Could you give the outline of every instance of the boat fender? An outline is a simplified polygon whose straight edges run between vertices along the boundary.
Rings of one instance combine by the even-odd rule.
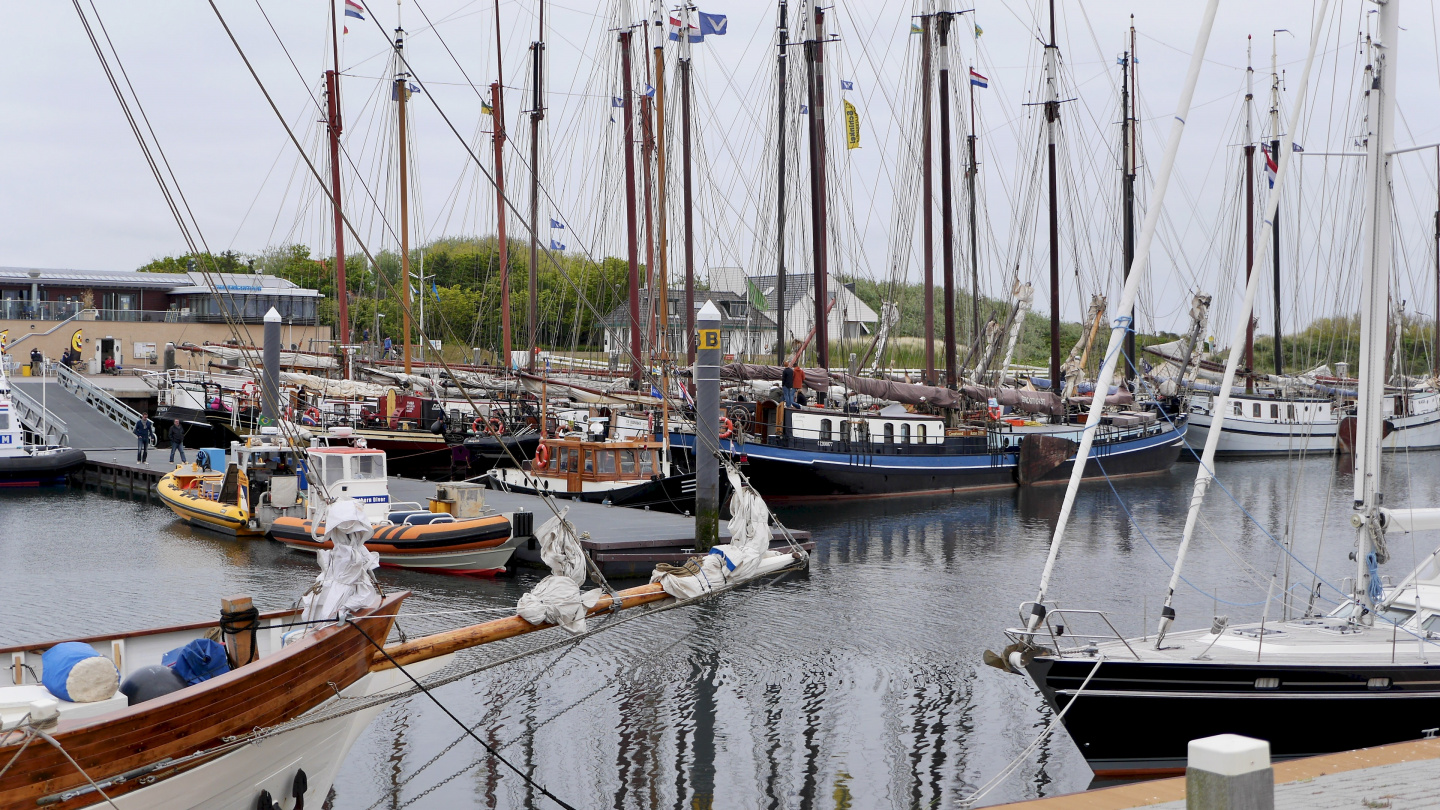
[[[430,427],[430,433],[438,435],[443,434],[444,430],[444,420],[437,419]]]
[[[542,441],[537,445],[534,456],[534,460],[537,465],[542,468],[547,466],[551,456],[549,446]]]
[[[113,663],[100,655],[88,644],[80,642],[63,642],[47,650],[42,657],[42,683],[51,694],[63,700],[79,703],[87,703],[107,700],[114,696],[119,686],[119,673]]]
[[[304,795],[308,790],[308,779],[304,769],[297,769],[292,785],[291,792],[291,796],[296,800],[294,806],[293,810],[304,810]]]
[[[185,688],[189,685],[172,669],[161,664],[155,664],[132,672],[119,687],[119,691],[127,697],[131,706],[164,696]]]
[[[187,684],[197,684],[216,676],[226,673],[230,670],[227,653],[223,645],[209,638],[197,638],[182,647],[171,650],[161,657],[162,664],[173,669]]]

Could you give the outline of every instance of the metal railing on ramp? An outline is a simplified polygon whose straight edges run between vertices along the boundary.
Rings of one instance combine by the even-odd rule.
[[[47,443],[53,443],[63,446],[69,446],[68,426],[65,421],[44,407],[40,402],[16,387],[12,387],[10,393],[13,409],[21,424],[27,427],[33,432],[44,436]]]
[[[72,369],[61,365],[56,365],[54,369],[57,382],[64,388],[89,405],[112,422],[128,430],[133,430],[141,414],[116,397],[93,383]],[[156,438],[152,430],[151,447],[156,446]]]

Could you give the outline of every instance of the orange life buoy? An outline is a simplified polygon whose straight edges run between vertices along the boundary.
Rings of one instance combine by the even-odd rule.
[[[990,406],[988,409],[988,414],[991,420],[1000,420],[1002,413],[1002,406]]]
[[[318,426],[321,421],[321,413],[317,408],[312,406],[306,409],[303,415],[302,422],[303,424],[304,419],[310,419],[313,425]]]
[[[721,416],[720,418],[723,428],[719,435],[719,438],[724,439],[730,439],[734,432],[734,426],[732,420],[725,416]]]
[[[505,424],[499,417],[491,416],[486,424],[487,424],[491,432],[496,435],[503,435],[505,431]]]
[[[476,434],[484,432],[483,428],[484,422],[483,418],[477,417],[471,422],[471,431]]]
[[[549,447],[543,441],[537,445],[534,456],[535,463],[541,468],[547,467],[551,456]]]

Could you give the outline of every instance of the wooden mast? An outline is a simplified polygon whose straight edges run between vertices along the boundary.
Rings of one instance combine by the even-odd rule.
[[[540,0],[539,7],[538,39],[531,44],[532,62],[532,107],[530,115],[530,161],[531,165],[530,226],[527,315],[528,344],[527,349],[527,369],[534,373],[538,341],[538,273],[539,159],[539,141],[540,121],[544,118],[543,71],[544,32],[544,1]],[[544,402],[541,406],[543,422]]]
[[[346,278],[344,240],[343,233],[344,224],[341,191],[341,163],[340,150],[341,120],[339,92],[338,25],[336,8],[332,1],[331,14],[333,69],[326,72],[326,87],[330,156],[332,205],[333,211],[337,313],[338,327],[337,340],[340,346],[340,366],[342,378],[350,378],[350,368],[344,349],[351,341],[349,313],[348,286]]]
[[[1281,270],[1280,249],[1279,209],[1277,204],[1272,232],[1272,248],[1273,288],[1275,331],[1274,363],[1276,377],[1284,375],[1284,356],[1282,332]],[[1279,80],[1276,63],[1276,40],[1278,35],[1272,32],[1272,106],[1271,111],[1272,139],[1270,145],[1270,158],[1278,167],[1280,142],[1279,101]],[[1281,189],[1271,188],[1270,193],[1278,195]]]
[[[787,150],[786,135],[787,113],[788,25],[788,3],[784,0],[779,1],[779,47],[777,59],[778,91],[777,131],[778,137],[777,206],[777,268],[775,289],[777,336],[775,348],[777,366],[785,364],[787,339],[785,322],[786,306],[786,276],[785,247],[786,205],[786,158]]]
[[[495,13],[497,52],[497,81],[491,84],[491,105],[497,209],[497,247],[500,270],[502,346],[500,364],[507,373],[511,366],[512,340],[510,272],[508,260],[508,245],[503,163],[503,147],[506,135],[503,107],[503,76],[502,45],[500,31],[499,0],[495,0]]]
[[[1247,80],[1244,161],[1244,177],[1246,201],[1246,275],[1247,289],[1254,262],[1254,203],[1255,199],[1253,161],[1255,149],[1252,127],[1253,95],[1253,67],[1251,63],[1251,50],[1253,37],[1247,35]],[[1246,325],[1245,349],[1246,393],[1253,393],[1254,379],[1254,335],[1255,321],[1252,315]]]
[[[407,74],[401,71],[393,83],[397,105],[398,135],[401,261],[403,349],[403,369],[406,374],[412,373],[411,290],[408,215],[408,146],[406,108],[408,100]],[[404,30],[397,27],[395,43],[397,54],[403,47]]]
[[[682,24],[681,58],[679,62],[681,78],[682,127],[683,199],[685,289],[684,296],[685,318],[684,340],[686,348],[686,365],[694,365],[696,347],[694,337],[695,317],[692,172],[691,139],[691,61],[688,45],[688,15]],[[748,352],[748,334],[746,339]]]
[[[1135,123],[1132,112],[1131,77],[1133,69],[1133,53],[1135,30],[1132,23],[1130,31],[1130,50],[1126,51],[1121,61],[1122,69],[1122,161],[1123,253],[1122,262],[1123,278],[1128,280],[1135,255],[1135,200],[1136,158],[1134,144],[1134,129]],[[1131,317],[1132,328],[1126,332],[1124,346],[1124,365],[1123,378],[1127,384],[1133,383],[1135,375],[1135,332],[1133,326],[1134,310],[1122,314]]]
[[[952,178],[950,138],[950,81],[948,36],[953,15],[946,10],[938,13],[939,58],[938,85],[939,99],[942,261],[944,300],[944,341],[946,385],[952,388],[958,385],[955,307],[954,249]]]
[[[657,297],[655,289],[656,274],[655,257],[655,244],[652,160],[654,145],[651,116],[651,97],[643,94],[639,99],[641,129],[640,140],[641,160],[643,168],[642,186],[644,211],[643,220],[645,243],[645,270],[643,287],[646,291],[642,348],[644,352],[643,358],[647,367],[655,351],[658,324]]]
[[[826,157],[824,122],[823,55],[824,31],[824,10],[817,6],[814,11],[814,30],[811,40],[807,44],[809,136],[811,179],[812,245],[813,260],[814,326],[813,330],[817,355],[816,362],[820,369],[829,369],[827,306],[828,257],[827,252]]]
[[[659,357],[662,367],[669,358],[668,255],[668,229],[665,132],[665,81],[663,44],[665,40],[663,25],[656,30],[657,37],[653,47],[654,69],[655,148],[657,177],[657,205],[656,216],[659,224],[657,246],[659,272],[658,283]],[[681,36],[688,40],[688,32],[682,28]],[[662,396],[662,409],[667,397]]]
[[[975,98],[975,86],[972,79],[966,76],[966,85],[969,91],[970,113],[970,132],[968,138],[968,152],[969,164],[967,172],[968,191],[971,283],[971,353],[978,361],[983,353],[979,308],[980,297],[978,275],[978,201],[976,187],[978,171]]]
[[[932,131],[933,127],[931,106],[932,44],[931,28],[933,15],[924,15],[922,19],[922,73],[921,84],[923,96],[922,109],[923,132],[922,159],[923,187],[922,205],[923,235],[923,288],[925,385],[936,384],[936,371],[934,345],[934,271]]]
[[[1049,0],[1050,38],[1046,46],[1046,64],[1047,98],[1045,102],[1047,137],[1050,261],[1050,365],[1051,391],[1058,395],[1061,390],[1060,379],[1060,293],[1056,143],[1059,121],[1058,78],[1058,62],[1055,32],[1054,0]]]
[[[632,100],[631,39],[633,31],[626,30],[619,33],[621,57],[622,105],[624,118],[624,154],[626,189],[627,255],[628,262],[631,375],[633,384],[637,387],[642,374],[641,355],[641,323],[639,309],[639,282],[634,153],[634,120]]]

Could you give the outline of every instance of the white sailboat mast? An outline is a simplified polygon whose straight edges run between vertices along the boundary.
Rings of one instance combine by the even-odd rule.
[[[1164,198],[1173,169],[1218,7],[1218,0],[1208,0],[1174,116],[1163,159],[1156,173],[1151,205],[1147,209],[1132,266],[1125,283],[1117,312],[1127,313],[1133,310],[1139,289],[1147,274],[1150,249],[1163,207]],[[1130,318],[1122,314],[1114,320],[1103,363],[1096,381],[1091,406],[1046,561],[1036,599],[1027,622],[1028,629],[1033,630],[1043,618],[1045,610],[1043,605],[1058,554],[1099,423],[1105,400],[1127,332],[1132,326]]]
[[[1230,411],[1231,392],[1241,357],[1245,350],[1247,332],[1271,243],[1270,237],[1278,207],[1278,194],[1271,193],[1267,198],[1262,220],[1262,227],[1255,241],[1256,247],[1241,308],[1237,313],[1223,378],[1211,409],[1212,419],[1195,482],[1183,532],[1158,625],[1156,648],[1160,647],[1166,632],[1175,618],[1173,598],[1181,579],[1181,572],[1198,522],[1199,512],[1213,476],[1214,461],[1226,417]],[[1280,186],[1287,175],[1293,154],[1293,134],[1298,127],[1308,88],[1308,83],[1328,9],[1329,0],[1322,0],[1312,30],[1310,44],[1289,126],[1282,136],[1277,162],[1276,187]],[[1249,118],[1247,103],[1247,139],[1248,143]]]
[[[1366,559],[1375,537],[1383,537],[1378,511],[1381,505],[1381,453],[1387,317],[1392,256],[1393,211],[1390,191],[1394,112],[1393,91],[1399,0],[1378,1],[1377,30],[1370,43],[1372,77],[1367,93],[1366,160],[1362,251],[1364,262],[1361,290],[1360,386],[1358,391],[1355,448],[1354,500],[1357,513],[1352,519],[1358,530],[1356,561],[1357,599],[1372,606],[1370,574]]]

